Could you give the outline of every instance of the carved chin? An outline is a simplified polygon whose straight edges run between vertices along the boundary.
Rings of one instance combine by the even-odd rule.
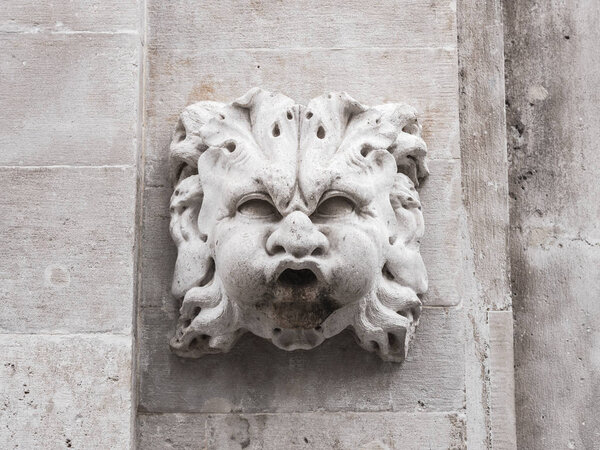
[[[272,343],[281,349],[288,350],[300,350],[298,349],[308,350],[320,345],[325,339],[323,332],[323,330],[319,327],[312,329],[275,329],[271,338]]]
[[[271,302],[258,304],[256,308],[259,312],[267,316],[269,320],[278,328],[311,329],[319,326],[338,308],[331,299],[325,297],[314,302],[304,301],[285,301],[275,300]]]
[[[207,286],[190,289],[185,297],[176,334],[171,341],[171,347],[177,354],[187,357],[199,357],[206,354],[229,351],[241,335],[248,331],[272,341],[276,346],[285,350],[311,349],[347,328],[352,329],[360,345],[367,350],[378,354],[382,359],[390,361],[403,361],[421,312],[421,302],[412,289],[381,279],[370,293],[356,302],[340,305],[330,298],[324,284],[305,273],[289,273],[273,284],[271,293],[258,304],[242,305],[227,296],[218,276]]]

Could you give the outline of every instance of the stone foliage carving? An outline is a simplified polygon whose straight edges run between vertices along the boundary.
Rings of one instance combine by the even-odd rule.
[[[414,108],[398,103],[367,107],[344,93],[331,93],[315,98],[304,106],[281,94],[255,88],[231,103],[200,102],[187,107],[180,116],[170,148],[170,168],[175,187],[171,200],[171,235],[179,249],[171,292],[181,300],[180,318],[170,348],[181,357],[199,357],[208,353],[227,352],[247,330],[286,350],[310,349],[349,327],[361,346],[388,361],[403,361],[422,309],[418,295],[427,290],[427,274],[418,248],[425,228],[416,185],[427,175],[426,148]]]

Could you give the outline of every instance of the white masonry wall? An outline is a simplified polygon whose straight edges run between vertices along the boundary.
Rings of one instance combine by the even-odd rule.
[[[600,226],[600,53],[600,1],[548,2],[540,9],[536,1],[528,0],[506,7],[504,13],[506,39],[507,109],[510,164],[509,178],[511,210],[510,250],[515,311],[515,379],[517,399],[519,449],[547,449],[551,448],[596,449],[600,446]]]
[[[468,439],[474,449],[498,444],[495,448],[514,448],[514,413],[512,407],[512,326],[506,257],[506,235],[508,220],[503,106],[502,39],[499,5],[482,11],[473,5],[466,6],[463,27],[470,43],[462,69],[469,70],[472,95],[463,109],[470,108],[460,123],[459,81],[456,3],[444,0],[388,1],[373,3],[331,0],[317,3],[305,1],[250,2],[220,1],[170,3],[148,0],[144,119],[145,123],[139,305],[139,370],[138,441],[142,449],[159,449],[171,446],[211,448],[316,448],[464,448]],[[177,318],[177,303],[169,292],[176,251],[168,235],[168,203],[172,190],[167,178],[168,146],[181,109],[198,100],[230,101],[254,86],[277,90],[303,103],[324,92],[344,90],[367,105],[403,100],[419,109],[430,157],[430,176],[420,189],[427,230],[421,248],[431,283],[420,324],[406,361],[401,365],[386,363],[360,349],[348,334],[341,335],[308,352],[287,353],[254,336],[245,335],[229,354],[211,355],[191,362],[172,355],[167,345]],[[463,184],[470,180],[469,209],[463,207]],[[461,148],[461,127],[471,139]],[[491,122],[487,130],[481,123],[482,111]],[[475,163],[462,162],[462,152]],[[480,76],[486,81],[479,89]]]
[[[0,4],[0,126],[0,296],[0,441],[12,448],[208,448],[212,449],[347,448],[515,448],[513,395],[512,318],[507,259],[508,203],[504,110],[503,41],[500,2],[438,0],[328,1],[285,0],[263,1],[56,0],[53,4],[10,0]],[[170,186],[167,180],[168,145],[181,109],[198,100],[231,101],[255,85],[282,92],[301,102],[328,91],[345,91],[366,104],[405,101],[419,109],[429,150],[431,175],[420,189],[427,230],[421,249],[431,279],[420,326],[404,364],[385,363],[358,347],[349,334],[342,334],[310,352],[284,352],[254,336],[244,336],[231,353],[192,361],[179,359],[167,348],[177,316],[176,303],[169,292],[175,253],[168,231]]]
[[[132,437],[132,360],[134,289],[134,255],[140,50],[139,7],[135,1],[76,1],[58,0],[54,2],[5,1],[0,4],[0,214],[0,447],[5,448],[130,448]]]

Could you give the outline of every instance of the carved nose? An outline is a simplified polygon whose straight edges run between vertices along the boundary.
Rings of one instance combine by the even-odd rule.
[[[309,256],[317,256],[325,254],[328,250],[329,244],[327,237],[316,228],[307,215],[299,211],[295,211],[284,218],[279,227],[271,234],[267,240],[266,247],[267,252],[271,255],[282,253],[287,253],[292,255],[297,258]]]

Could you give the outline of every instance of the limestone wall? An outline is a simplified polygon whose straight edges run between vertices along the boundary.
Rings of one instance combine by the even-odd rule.
[[[52,4],[27,1],[0,4],[0,131],[0,299],[0,440],[2,448],[126,448],[131,445],[133,432],[132,357],[134,297],[134,256],[140,51],[139,10],[136,2],[57,1]]]
[[[507,112],[507,133],[509,138],[510,176],[512,291],[515,309],[516,392],[518,419],[518,443],[520,448],[597,448],[600,437],[600,417],[597,406],[600,399],[600,183],[598,132],[600,128],[600,53],[597,48],[600,37],[600,3],[593,1],[561,2],[523,1],[510,4],[505,9]]]
[[[474,0],[297,1],[59,1],[39,4],[26,0],[0,4],[0,100],[3,112],[0,116],[0,296],[0,441],[12,448],[324,448],[541,448],[595,448],[598,440],[598,329],[600,281],[597,133],[600,7],[594,2],[478,2]],[[430,154],[430,176],[420,189],[426,228],[421,250],[429,273],[430,287],[416,337],[404,364],[386,363],[357,347],[350,334],[340,334],[311,351],[285,352],[254,336],[245,335],[231,352],[188,361],[171,354],[168,345],[177,317],[177,301],[169,294],[176,249],[168,233],[170,185],[167,179],[168,146],[181,109],[198,100],[231,101],[255,85],[282,92],[301,102],[329,91],[343,90],[369,105],[402,100],[419,109]],[[513,314],[515,319],[516,380],[513,372]],[[517,438],[513,397],[516,382]]]
[[[466,6],[461,16],[471,47],[463,62],[471,77],[459,79],[456,4],[447,1],[367,4],[360,2],[324,2],[317,7],[305,2],[208,2],[196,9],[192,1],[176,8],[163,2],[148,1],[145,88],[144,182],[142,204],[139,315],[139,394],[138,437],[141,448],[163,448],[168,445],[203,445],[212,448],[461,448],[472,442],[472,447],[514,448],[514,417],[512,409],[512,324],[506,262],[507,209],[503,103],[502,36],[499,5],[475,15]],[[256,85],[280,91],[301,102],[325,92],[344,90],[367,104],[404,100],[420,110],[430,154],[431,175],[421,189],[427,231],[421,248],[430,276],[430,291],[424,299],[424,314],[409,356],[401,366],[382,362],[375,356],[361,351],[346,333],[309,352],[288,353],[247,334],[228,355],[214,355],[191,361],[173,356],[167,345],[177,318],[177,303],[169,292],[175,249],[168,235],[168,202],[172,189],[167,179],[168,146],[179,113],[186,104],[203,99],[229,101]],[[459,89],[473,91],[465,104],[469,115],[459,124]],[[459,127],[489,144],[488,148],[471,139],[461,146]],[[465,210],[462,199],[464,184],[479,186],[468,193],[470,211]],[[483,108],[493,126],[482,127],[478,115]],[[474,25],[480,20],[494,23],[490,31]],[[490,91],[486,86],[490,79],[495,83]]]

